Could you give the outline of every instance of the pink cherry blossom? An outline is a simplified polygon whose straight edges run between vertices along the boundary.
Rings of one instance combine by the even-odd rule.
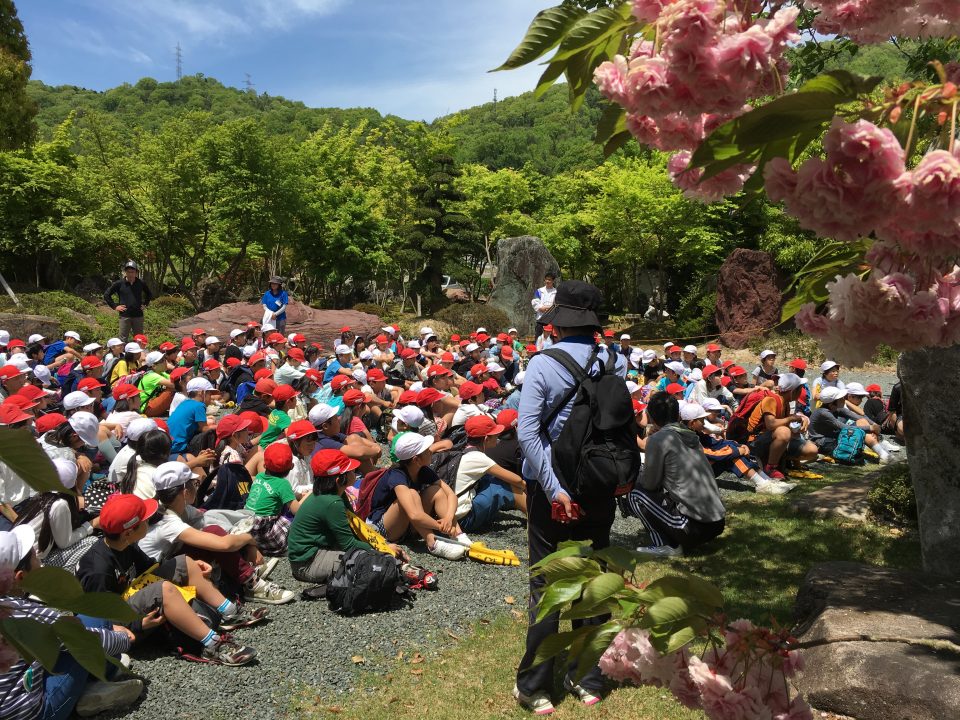
[[[960,21],[960,6],[951,0],[806,0],[805,4],[809,7],[820,11],[814,26],[819,33],[845,35],[862,44],[888,41],[891,36],[912,37],[925,37],[949,36],[955,33],[955,23]]]
[[[676,0],[633,0],[633,5],[632,9],[634,17],[641,23],[651,23],[657,20],[664,8]]]
[[[672,156],[668,162],[668,171],[675,185],[684,191],[685,196],[707,202],[713,202],[734,194],[742,190],[743,186],[755,170],[753,166],[738,165],[730,168],[706,180],[701,180],[703,173],[702,169],[688,169],[690,159],[693,155],[688,151],[683,151]]]
[[[629,97],[626,87],[626,78],[629,68],[627,60],[623,56],[617,55],[612,62],[607,62],[597,67],[594,73],[594,82],[605,97],[618,104],[625,105],[629,103]]]

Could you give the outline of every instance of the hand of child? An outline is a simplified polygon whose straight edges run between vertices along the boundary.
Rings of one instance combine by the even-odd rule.
[[[443,518],[443,517],[438,520],[440,531],[444,534],[449,536],[452,532],[454,523],[452,518]]]
[[[200,560],[197,560],[196,563],[199,570],[200,570],[203,577],[208,578],[212,572],[212,566],[204,561]]]
[[[141,624],[144,630],[152,629],[158,627],[166,622],[165,618],[162,614],[162,608],[156,608],[142,618]]]

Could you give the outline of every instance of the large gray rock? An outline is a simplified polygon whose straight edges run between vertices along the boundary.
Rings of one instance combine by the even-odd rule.
[[[27,338],[32,334],[39,333],[51,339],[59,340],[61,331],[60,324],[57,319],[47,316],[6,313],[0,313],[0,329],[6,329],[10,334],[11,339],[18,338],[26,342]]]
[[[559,277],[559,265],[539,238],[531,236],[500,239],[497,249],[498,256],[496,285],[487,303],[501,310],[509,317],[511,325],[517,328],[521,336],[527,335],[532,336],[535,329],[535,318],[531,303],[535,290],[542,286],[544,274],[551,272]]]
[[[795,610],[798,627],[796,635],[800,643],[819,643],[802,651],[806,667],[795,683],[813,707],[864,720],[940,720],[960,717],[960,656],[943,648],[960,645],[960,580],[947,580],[923,574],[845,562],[828,562],[813,567],[806,577],[798,593]]]

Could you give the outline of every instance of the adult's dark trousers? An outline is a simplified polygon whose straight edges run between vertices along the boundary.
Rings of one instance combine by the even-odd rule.
[[[528,479],[528,540],[529,562],[531,566],[555,551],[559,543],[568,540],[591,540],[594,550],[610,546],[610,531],[615,515],[615,501],[611,499],[586,505],[584,517],[575,523],[562,524],[551,519],[551,505],[538,481]],[[533,666],[538,648],[545,639],[559,631],[559,613],[554,613],[536,623],[537,605],[545,584],[544,577],[531,575],[528,625],[525,653],[520,663],[517,676],[517,686],[521,693],[528,696],[538,692],[552,693],[555,660],[551,659]],[[605,684],[599,668],[595,666],[580,681],[580,685],[591,692],[599,693]],[[609,614],[586,619],[572,621],[573,627],[602,624],[610,618]],[[577,662],[571,661],[566,672],[573,678]]]
[[[144,318],[142,315],[138,317],[125,317],[121,316],[119,319],[119,337],[125,343],[129,342],[133,336],[143,333],[144,325]]]

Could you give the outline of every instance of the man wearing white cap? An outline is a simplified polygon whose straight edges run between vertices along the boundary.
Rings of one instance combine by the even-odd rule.
[[[349,345],[339,344],[335,348],[336,359],[329,363],[324,373],[323,382],[325,384],[329,383],[337,373],[352,376],[353,364],[351,363],[352,355],[352,349]]]
[[[779,375],[776,393],[770,393],[754,404],[747,414],[746,428],[751,452],[764,463],[764,472],[774,480],[784,480],[785,476],[781,469],[784,459],[788,458],[804,462],[815,460],[818,454],[817,446],[802,436],[809,426],[809,419],[801,413],[792,413],[791,404],[798,398],[804,380],[792,372]],[[758,390],[742,402],[750,404],[752,396],[762,397]]]
[[[54,673],[48,673],[38,660],[30,663],[19,658],[6,673],[0,674],[0,695],[3,699],[4,717],[17,718],[68,717],[74,709],[80,716],[89,716],[107,710],[122,709],[134,702],[143,693],[143,682],[137,678],[113,682],[92,681],[87,671],[65,650],[61,650],[56,662]],[[41,565],[34,549],[35,535],[30,525],[22,525],[9,532],[0,532],[0,573],[12,574],[16,584]],[[62,616],[60,612],[27,597],[15,586],[0,599],[1,603],[10,609],[10,617],[17,620],[28,620],[46,625],[55,624]],[[86,629],[98,637],[105,653],[117,658],[130,648],[134,635],[120,625],[115,626],[104,620],[81,615],[77,617]]]

